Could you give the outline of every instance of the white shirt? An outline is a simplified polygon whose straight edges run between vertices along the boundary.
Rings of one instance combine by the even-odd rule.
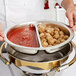
[[[44,0],[0,0],[0,11],[1,9],[0,14],[0,21],[2,24],[3,27],[4,25],[3,29],[5,27],[6,23],[5,24],[5,19],[6,17],[7,26],[9,26],[21,23],[25,21],[33,21],[44,20],[48,20],[49,15],[47,18],[45,15],[46,13],[44,9]],[[51,11],[50,13],[50,17],[52,20],[55,15],[56,17],[55,13],[56,15],[54,7],[56,1],[58,1],[60,3],[63,1],[61,0],[49,0],[49,4]],[[48,11],[47,14],[48,16]],[[3,6],[5,5],[5,7]],[[53,17],[52,15],[53,13]],[[5,1],[5,4],[4,3]]]

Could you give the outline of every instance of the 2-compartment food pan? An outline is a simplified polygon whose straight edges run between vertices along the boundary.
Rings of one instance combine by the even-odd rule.
[[[43,50],[48,53],[52,53],[58,51],[66,46],[67,43],[71,42],[72,38],[73,40],[74,34],[69,27],[62,23],[53,21],[34,21],[32,22],[26,22],[13,26],[10,27],[5,30],[5,40],[7,44],[8,44],[17,51],[24,53],[31,54],[35,54],[39,51],[42,51]],[[60,29],[70,37],[65,41],[59,44],[53,46],[43,47],[42,44],[39,31],[38,26],[42,24],[49,24],[47,25],[58,27]],[[33,34],[36,36],[35,39],[31,38],[33,37],[30,38],[34,40],[38,42],[36,42],[37,46],[38,47],[34,46],[36,47],[31,47],[19,45],[14,43],[8,39],[8,35],[11,33],[13,33],[13,29],[20,28],[26,26],[28,25],[28,28],[30,26],[31,27],[35,27],[36,34]],[[31,42],[33,42],[32,44],[33,46],[34,41]],[[19,37],[20,39],[20,36]]]

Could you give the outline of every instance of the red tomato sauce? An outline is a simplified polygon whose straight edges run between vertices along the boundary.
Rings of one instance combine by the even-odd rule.
[[[33,26],[31,27],[27,26],[23,26],[21,27],[15,28],[9,31],[7,35],[7,38],[12,42],[19,45],[29,47],[39,47],[39,44],[37,36],[35,27]]]

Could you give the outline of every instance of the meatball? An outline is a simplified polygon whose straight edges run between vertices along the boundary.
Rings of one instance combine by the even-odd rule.
[[[59,32],[61,30],[57,27],[54,27],[54,30]]]
[[[39,25],[38,24],[38,29],[40,33],[44,33],[46,29],[46,25],[45,24],[41,25],[43,24]]]
[[[42,42],[42,46],[44,47],[48,47],[48,42],[44,41],[46,42]]]
[[[55,33],[53,37],[56,39],[60,38],[59,37],[59,32],[57,31],[55,31]]]
[[[65,35],[64,38],[66,40],[70,37],[67,35]]]
[[[43,42],[47,42],[48,41],[44,38],[40,40]]]
[[[58,39],[59,38],[59,34],[53,36],[55,37],[53,38]]]
[[[40,38],[45,38],[45,36],[46,38],[45,33],[40,33]]]
[[[69,35],[67,35],[64,33],[65,32],[60,29],[60,28],[52,26],[49,24],[50,25],[46,24],[41,24],[37,27],[39,28],[39,32],[41,41],[43,47],[49,47],[59,44],[63,42],[69,38]]]
[[[53,45],[56,41],[56,39],[51,39],[53,40],[48,40],[49,45]]]
[[[60,36],[61,35],[64,35],[64,32],[63,31],[59,31]]]
[[[48,28],[47,26],[46,31],[47,33],[51,33],[54,32],[54,28]]]
[[[56,43],[54,44],[60,44],[61,43],[60,40],[56,40]]]
[[[63,39],[62,38],[61,43],[65,41],[65,39]]]
[[[53,45],[48,45],[48,47],[51,47]]]

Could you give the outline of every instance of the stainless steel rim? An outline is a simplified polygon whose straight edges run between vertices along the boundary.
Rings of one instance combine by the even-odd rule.
[[[20,46],[20,45],[17,45],[8,40],[8,38],[7,38],[7,34],[9,30],[17,25],[13,26],[7,29],[7,30],[5,31],[5,41],[10,45],[13,46],[17,47],[18,48],[28,49],[28,50],[31,50],[32,49],[32,50],[49,50],[50,49],[50,50],[54,50],[54,51],[51,52],[55,52],[62,48],[62,46],[66,45],[68,43],[73,39],[74,36],[74,33],[70,30],[70,28],[66,26],[65,24],[59,22],[55,22],[55,21],[38,21],[36,22],[36,21],[33,21],[33,22],[24,22],[24,23],[18,25],[29,24],[32,23],[33,24],[34,23],[34,24],[40,24],[40,23],[53,23],[53,24],[58,24],[58,25],[64,26],[70,32],[70,36],[69,39],[66,40],[66,41],[60,44],[57,45],[55,46],[51,46],[51,47],[39,47],[39,48],[25,47],[25,46]],[[55,49],[58,49],[58,50],[55,51]],[[23,53],[25,53],[24,51]],[[58,48],[60,48],[58,49]]]

